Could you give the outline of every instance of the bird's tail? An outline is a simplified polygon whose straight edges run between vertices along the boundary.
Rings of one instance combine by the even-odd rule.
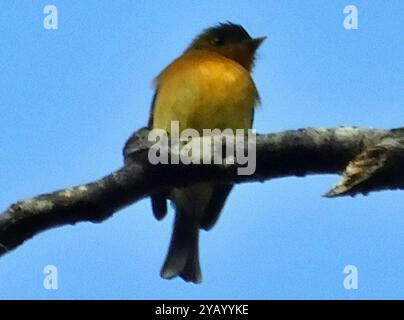
[[[202,276],[199,261],[199,247],[198,243],[199,233],[199,228],[198,221],[193,214],[178,207],[175,217],[174,228],[167,256],[160,274],[162,278],[169,279],[179,276],[186,281],[190,281],[196,283],[200,283],[202,280]]]

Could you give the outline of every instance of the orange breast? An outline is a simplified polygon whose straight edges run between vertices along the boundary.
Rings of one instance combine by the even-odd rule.
[[[156,97],[153,115],[153,127],[164,129],[169,132],[171,121],[175,120],[180,122],[180,129],[192,128],[202,132],[203,129],[247,129],[251,127],[253,110],[259,99],[257,91],[249,72],[239,64],[218,54],[205,51],[194,51],[186,54],[176,60],[163,71],[156,80],[156,88],[158,92]]]

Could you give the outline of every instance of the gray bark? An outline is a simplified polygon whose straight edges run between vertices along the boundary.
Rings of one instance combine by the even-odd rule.
[[[253,181],[263,181],[281,177],[294,176],[302,177],[311,174],[342,174],[342,180],[324,196],[329,197],[362,194],[388,189],[404,189],[404,128],[389,130],[366,129],[353,127],[341,127],[336,129],[314,128],[294,130],[257,136],[256,170],[253,175],[245,176],[237,175],[237,165],[151,165],[147,157],[150,144],[146,138],[148,131],[144,128],[135,133],[128,141],[124,150],[125,163],[122,168],[94,182],[57,191],[14,203],[0,215],[0,255],[9,252],[37,234],[54,227],[86,221],[98,223],[110,217],[117,211],[161,190],[199,182],[210,181],[241,183]]]

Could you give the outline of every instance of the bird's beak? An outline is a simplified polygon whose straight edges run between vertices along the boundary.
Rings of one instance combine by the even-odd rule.
[[[253,51],[256,51],[260,46],[267,38],[265,35],[264,37],[260,37],[249,40],[248,39],[250,49]]]

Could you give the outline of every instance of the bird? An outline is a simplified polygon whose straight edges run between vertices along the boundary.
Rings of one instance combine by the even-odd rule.
[[[250,129],[253,123],[255,107],[260,104],[260,96],[251,75],[258,49],[266,37],[252,38],[243,26],[227,21],[208,28],[194,38],[191,43],[180,56],[167,66],[154,80],[155,93],[153,98],[148,125],[149,129],[163,129],[170,135],[171,121],[178,121],[180,130],[192,128],[202,134],[203,129]],[[159,221],[167,215],[167,201],[171,199],[175,212],[174,225],[168,252],[160,273],[161,278],[172,279],[178,276],[187,282],[202,283],[202,274],[199,259],[199,229],[210,230],[215,224],[234,185],[226,183],[198,183],[193,185],[162,191],[151,195],[151,202],[154,215]]]

